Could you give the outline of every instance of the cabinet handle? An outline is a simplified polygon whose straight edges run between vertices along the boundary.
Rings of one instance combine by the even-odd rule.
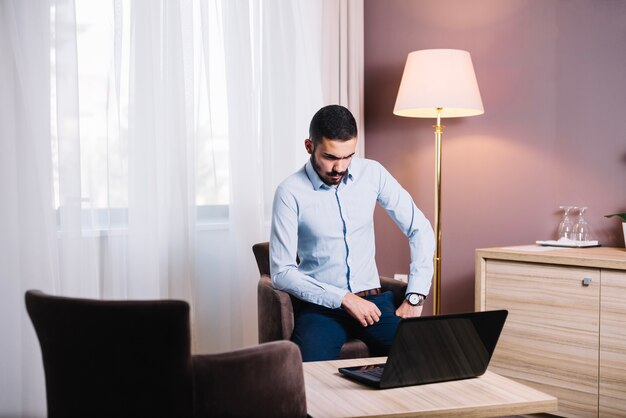
[[[582,284],[584,286],[589,286],[591,283],[591,278],[585,277],[584,279],[583,277]]]

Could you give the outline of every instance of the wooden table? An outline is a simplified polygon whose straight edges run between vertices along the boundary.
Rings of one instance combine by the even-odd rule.
[[[483,376],[476,378],[432,384],[380,390],[371,388],[352,381],[339,374],[338,367],[385,362],[386,358],[367,358],[363,359],[340,360],[304,363],[305,380],[308,414],[312,417],[406,417],[434,416],[439,417],[488,417],[557,411],[557,399],[551,396],[488,371]]]

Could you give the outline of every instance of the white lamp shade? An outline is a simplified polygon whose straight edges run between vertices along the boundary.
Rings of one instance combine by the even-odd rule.
[[[441,117],[456,117],[480,115],[484,113],[482,102],[470,55],[467,51],[452,49],[431,49],[411,52],[407,59],[393,113],[399,116],[432,118],[437,116],[437,108],[441,108]]]

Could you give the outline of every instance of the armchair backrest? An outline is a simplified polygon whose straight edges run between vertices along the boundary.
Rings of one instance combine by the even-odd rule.
[[[190,347],[189,305],[183,301],[165,300],[143,301],[107,301],[53,296],[37,291],[28,291],[25,296],[27,310],[40,342],[45,373],[48,413],[48,417],[87,416],[93,417],[158,416],[189,417],[193,412],[191,355]]]
[[[266,275],[271,277],[270,273],[269,250],[269,242],[261,242],[253,245],[253,250],[259,271],[260,275]]]

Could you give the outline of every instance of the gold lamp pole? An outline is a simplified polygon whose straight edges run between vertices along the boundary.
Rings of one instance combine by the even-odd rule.
[[[469,52],[455,49],[431,49],[412,52],[408,55],[393,113],[399,116],[425,118],[436,118],[435,133],[435,199],[434,228],[436,243],[433,265],[434,286],[433,293],[433,312],[436,316],[441,313],[441,244],[442,240],[441,225],[441,213],[442,133],[444,128],[441,124],[441,117],[459,117],[480,115],[484,113],[482,102]]]
[[[436,244],[434,258],[434,277],[433,300],[433,312],[436,316],[441,313],[441,240],[442,236],[441,229],[441,178],[442,156],[442,144],[441,140],[444,126],[441,125],[441,108],[437,108],[437,124],[434,126],[435,130],[435,199],[434,222],[434,229]]]

